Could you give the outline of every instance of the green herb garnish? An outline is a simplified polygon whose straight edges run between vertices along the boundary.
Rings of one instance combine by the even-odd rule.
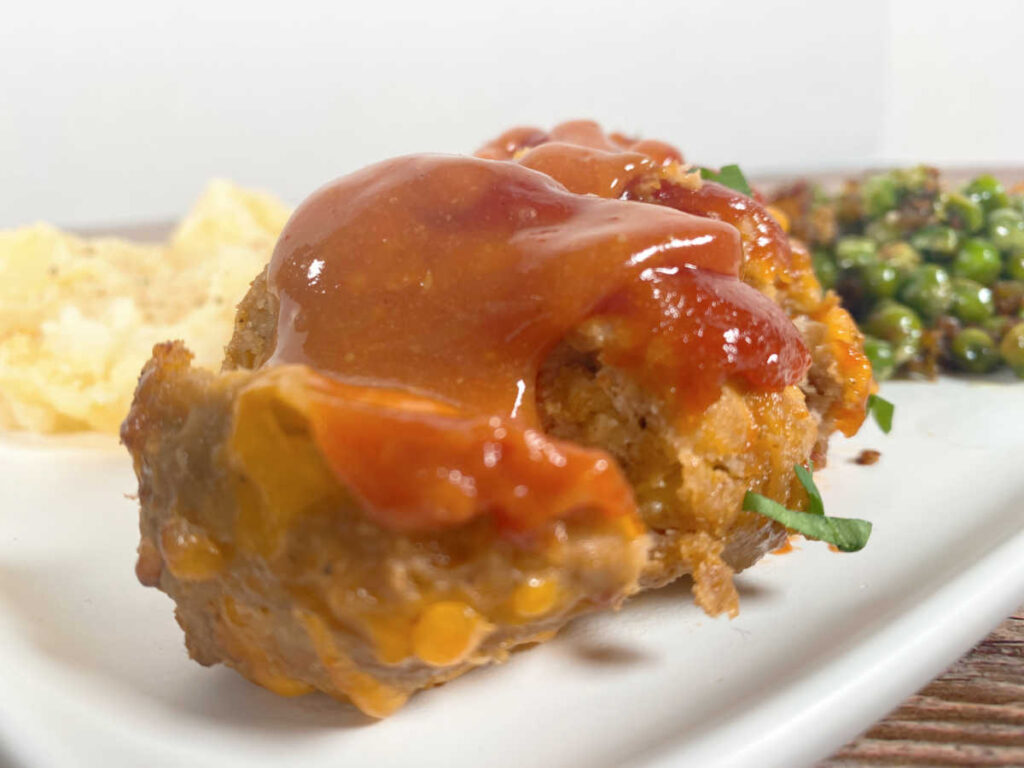
[[[891,431],[895,405],[877,395],[873,394],[868,397],[867,408],[883,433],[887,434]]]
[[[814,483],[812,474],[814,469],[813,462],[809,461],[809,468],[798,465],[794,465],[794,469],[809,498],[809,506],[808,513],[818,515],[824,515],[824,507],[822,498],[819,491]]]
[[[810,500],[808,512],[791,510],[765,496],[747,491],[743,501],[743,509],[771,518],[811,539],[821,540],[834,545],[841,551],[849,552],[858,551],[866,545],[872,529],[872,524],[864,520],[848,518],[829,517],[825,515],[821,496],[808,469],[797,465],[794,469]]]
[[[702,179],[716,182],[748,196],[752,196],[752,191],[744,175],[737,164],[731,164],[722,167],[717,173],[711,169],[702,167],[698,169]]]

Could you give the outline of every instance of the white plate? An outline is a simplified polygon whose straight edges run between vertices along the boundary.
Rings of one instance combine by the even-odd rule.
[[[137,529],[130,462],[111,442],[72,443],[8,438],[0,443],[0,741],[15,764],[39,765],[268,767],[272,766],[516,766],[800,766],[827,755],[934,676],[1024,600],[1024,384],[945,379],[939,384],[895,383],[884,390],[897,405],[895,432],[887,438],[871,424],[855,441],[834,440],[831,464],[818,478],[831,515],[867,517],[876,523],[872,541],[861,554],[837,555],[819,543],[801,543],[797,552],[768,558],[739,578],[743,612],[736,621],[706,619],[691,603],[685,584],[641,596],[617,614],[579,620],[555,641],[420,695],[394,717],[375,724],[320,694],[292,700],[278,698],[222,668],[204,669],[188,660],[166,596],[138,585],[132,575]],[[865,468],[850,461],[865,446],[882,450],[881,463]]]

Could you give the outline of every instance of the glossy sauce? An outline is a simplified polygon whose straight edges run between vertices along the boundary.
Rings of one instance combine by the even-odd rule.
[[[545,134],[532,128],[509,132],[479,154],[518,162],[447,156],[411,156],[380,163],[323,187],[298,208],[282,234],[270,265],[269,286],[280,302],[277,344],[269,364],[300,363],[331,375],[315,398],[313,433],[332,467],[379,523],[402,530],[426,530],[459,524],[488,513],[501,531],[519,534],[554,518],[595,511],[604,517],[635,514],[632,495],[618,467],[604,452],[547,438],[538,431],[534,388],[539,367],[559,341],[586,318],[600,317],[616,328],[603,352],[606,362],[631,369],[681,413],[697,414],[713,401],[725,382],[759,390],[775,390],[801,380],[810,359],[794,326],[777,306],[737,279],[743,256],[736,227],[666,207],[624,200],[631,188],[666,169],[678,169],[679,153],[667,145],[604,136],[594,124],[578,122]]]
[[[729,226],[661,207],[569,193],[549,177],[515,164],[464,157],[414,156],[388,161],[353,174],[318,191],[297,210],[281,236],[271,263],[270,282],[281,303],[274,363],[300,363],[353,380],[426,394],[474,414],[507,416],[534,426],[534,384],[539,367],[552,348],[604,298],[637,281],[647,267],[693,266],[733,277],[738,272],[741,256],[737,231]]]
[[[594,121],[578,120],[561,124],[547,133],[532,127],[513,128],[478,150],[477,156],[495,159],[513,159],[550,175],[573,191],[653,203],[732,224],[740,231],[747,259],[756,262],[773,277],[785,280],[790,270],[792,254],[789,241],[779,225],[763,206],[751,198],[717,183],[682,184],[669,177],[655,178],[652,185],[651,171],[683,162],[682,154],[669,144],[654,140],[634,140],[615,133],[607,135]],[[600,183],[591,183],[596,167],[603,173]]]
[[[515,421],[497,416],[459,416],[431,402],[393,392],[391,403],[377,389],[325,382],[321,397],[314,395],[311,412],[314,434],[326,460],[343,483],[359,493],[371,518],[390,529],[411,532],[458,526],[472,520],[486,508],[499,532],[508,536],[519,536],[555,519],[583,513],[605,519],[633,511],[632,491],[613,460],[600,452],[550,438]]]
[[[615,328],[602,351],[602,360],[614,366],[630,370],[649,387],[674,404],[679,417],[698,416],[717,399],[727,380],[753,391],[777,391],[794,382],[794,372],[804,373],[811,359],[794,324],[771,300],[734,278],[699,269],[671,267],[646,269],[638,282],[609,297],[594,313],[613,322]]]
[[[632,152],[648,157],[655,165],[664,166],[684,161],[680,151],[668,143],[650,139],[636,140],[618,133],[606,134],[595,121],[577,120],[562,123],[548,132],[532,127],[519,127],[511,129],[478,150],[476,156],[488,159],[503,160],[517,159],[524,150],[551,143],[593,149],[611,153]]]
[[[717,183],[705,182],[696,188],[677,184],[662,184],[651,190],[645,190],[642,199],[689,213],[732,224],[740,232],[747,260],[773,281],[788,281],[793,273],[793,255],[789,241],[779,224],[764,207],[751,198]],[[628,199],[637,193],[635,188],[625,191]]]

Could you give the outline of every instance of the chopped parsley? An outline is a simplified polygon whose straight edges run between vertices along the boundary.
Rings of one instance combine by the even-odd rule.
[[[831,517],[825,516],[822,498],[812,478],[813,463],[809,469],[796,465],[794,469],[809,498],[809,511],[791,510],[764,496],[748,491],[743,499],[743,509],[768,517],[803,535],[807,538],[819,540],[832,544],[842,551],[849,552],[858,551],[866,545],[872,529],[872,523],[861,519]]]
[[[752,191],[744,175],[737,164],[731,164],[722,167],[717,173],[711,169],[703,167],[699,168],[700,174],[702,179],[716,182],[748,196],[752,196]]]
[[[887,434],[891,431],[894,412],[895,408],[894,404],[877,395],[873,394],[868,397],[867,408],[868,410],[883,433]]]
[[[819,491],[814,483],[812,474],[814,469],[813,461],[808,461],[809,467],[807,468],[800,465],[794,465],[794,469],[809,498],[809,508],[807,512],[818,515],[824,515],[824,507],[822,498]]]

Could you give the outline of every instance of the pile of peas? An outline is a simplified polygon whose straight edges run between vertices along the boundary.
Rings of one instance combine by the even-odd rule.
[[[840,196],[828,198],[815,191],[812,203],[804,208],[804,234],[810,236],[814,269],[823,287],[836,289],[866,335],[865,348],[879,381],[900,373],[933,376],[942,368],[985,374],[1005,365],[1024,378],[1024,194],[1009,194],[992,175],[980,175],[958,191],[944,191],[936,169],[921,166],[877,174],[858,182],[848,182]]]

